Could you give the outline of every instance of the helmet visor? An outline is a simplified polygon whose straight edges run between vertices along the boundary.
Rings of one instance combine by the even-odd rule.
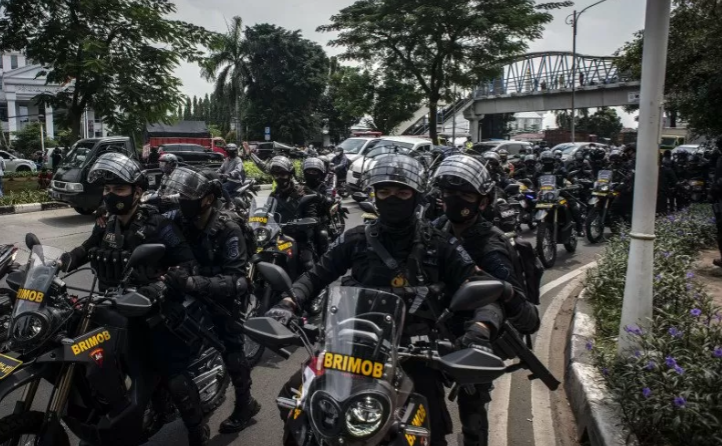
[[[167,179],[165,184],[169,193],[178,193],[182,199],[189,199],[193,200],[203,198],[210,190],[210,184],[209,180],[197,172],[190,169],[181,167],[174,170]]]
[[[100,156],[90,169],[88,175],[88,183],[94,183],[98,181],[110,184],[135,184],[142,178],[142,171],[136,162],[127,156],[120,153],[106,153]]]

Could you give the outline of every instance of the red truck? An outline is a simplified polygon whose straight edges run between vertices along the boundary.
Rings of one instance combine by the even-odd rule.
[[[172,124],[166,124],[160,123],[152,124],[148,124],[146,128],[146,142],[144,146],[144,152],[151,147],[158,147],[169,144],[196,144],[208,148],[225,156],[227,156],[225,149],[226,143],[224,139],[220,137],[212,137],[204,121],[179,121],[178,123]],[[148,156],[144,153],[144,157]]]

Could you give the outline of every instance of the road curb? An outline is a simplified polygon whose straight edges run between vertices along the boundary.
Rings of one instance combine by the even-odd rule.
[[[565,384],[565,390],[577,424],[577,431],[579,438],[587,438],[590,446],[638,446],[637,442],[621,420],[621,408],[610,396],[601,374],[595,365],[591,354],[587,347],[594,339],[596,325],[591,304],[586,299],[586,289],[583,289],[576,302],[571,326],[567,341],[567,366]]]
[[[270,190],[272,189],[272,185],[270,184],[263,184],[261,185],[260,186],[260,190]]]
[[[36,203],[22,204],[6,206],[0,206],[0,215],[5,215],[27,213],[34,212],[57,209],[66,208],[70,206],[66,204],[58,202],[48,202],[44,203]]]

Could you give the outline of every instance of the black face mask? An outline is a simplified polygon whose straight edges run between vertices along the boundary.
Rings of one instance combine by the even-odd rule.
[[[181,213],[186,220],[193,220],[202,214],[204,210],[201,205],[202,199],[198,199],[194,200],[179,200],[179,205]]]
[[[376,198],[376,205],[382,222],[387,225],[394,227],[405,226],[412,222],[415,209],[416,209],[417,201],[415,197],[407,200],[404,200],[395,196],[391,196],[383,200]]]
[[[235,158],[237,157],[237,153],[235,152],[230,152],[229,155],[230,158]]]
[[[443,198],[445,206],[445,214],[452,223],[460,224],[465,223],[475,218],[480,211],[479,206],[479,201],[471,203],[456,195],[451,195]]]
[[[274,181],[275,181],[279,189],[284,190],[288,187],[291,181],[290,177],[286,178],[274,177]]]
[[[126,215],[131,211],[135,203],[134,193],[127,196],[121,196],[114,193],[108,193],[103,196],[103,198],[106,208],[109,213],[115,215]]]
[[[305,175],[306,184],[312,188],[317,186],[321,183],[321,179],[319,176],[313,175],[307,175],[309,174]]]

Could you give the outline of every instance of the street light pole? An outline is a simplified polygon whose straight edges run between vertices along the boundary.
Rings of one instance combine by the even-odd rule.
[[[573,27],[573,32],[572,69],[570,78],[572,87],[571,98],[571,142],[575,143],[575,112],[576,106],[575,102],[576,98],[576,81],[577,77],[576,74],[577,68],[576,64],[577,58],[577,43],[578,21],[581,16],[585,11],[608,0],[601,0],[583,9],[579,12],[575,11],[565,19],[565,22]]]
[[[642,67],[639,126],[635,175],[632,227],[629,235],[631,239],[621,318],[618,348],[620,353],[627,350],[635,344],[635,340],[624,328],[629,326],[647,324],[653,313],[653,267],[656,195],[657,196],[659,155],[658,149],[661,120],[663,113],[663,97],[666,69],[666,63],[670,18],[671,0],[647,0]]]

